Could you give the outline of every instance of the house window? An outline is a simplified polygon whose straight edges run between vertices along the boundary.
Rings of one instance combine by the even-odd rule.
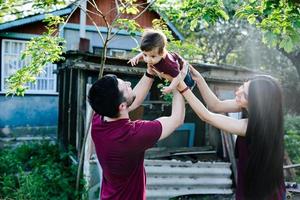
[[[1,75],[1,92],[5,92],[7,88],[6,82],[7,78],[18,70],[30,63],[30,58],[22,60],[21,57],[22,51],[25,50],[26,45],[27,41],[18,40],[3,39],[2,44]],[[44,71],[36,78],[36,82],[27,84],[30,88],[25,92],[28,94],[52,94],[56,93],[56,76],[53,72],[56,68],[56,64],[48,64],[44,69]]]

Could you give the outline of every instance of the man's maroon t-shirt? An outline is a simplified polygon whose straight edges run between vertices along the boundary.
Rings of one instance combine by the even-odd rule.
[[[104,121],[102,116],[95,114],[93,118],[91,134],[94,142],[98,159],[103,170],[103,177],[101,193],[101,200],[113,199],[114,200],[142,200],[146,199],[146,179],[144,165],[144,154],[145,150],[153,146],[159,139],[162,131],[162,127],[160,122],[156,120],[152,121],[139,120],[135,121],[131,121],[128,119],[121,119],[116,121],[108,122]]]
[[[158,63],[153,66],[160,72],[162,72],[171,76],[174,78],[175,77],[179,74],[181,69],[182,69],[183,63],[184,62],[182,58],[176,53],[167,53],[166,57],[161,59]]]

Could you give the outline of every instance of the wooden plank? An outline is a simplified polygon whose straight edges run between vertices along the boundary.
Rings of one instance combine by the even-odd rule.
[[[183,195],[194,194],[232,194],[232,189],[219,189],[211,188],[213,189],[205,188],[201,189],[197,188],[192,189],[184,188],[177,188],[179,189],[174,188],[174,189],[167,192],[165,191],[167,190],[151,190],[147,191],[147,198],[148,200],[153,198],[153,199],[157,200],[161,198],[165,200],[165,199],[169,199],[170,197],[174,197]]]
[[[189,167],[214,168],[229,168],[231,164],[227,162],[201,162],[199,161],[195,163],[193,163],[190,161],[185,161],[185,162],[177,160],[151,160],[145,159],[144,162],[145,166],[158,166],[167,165],[175,167]]]
[[[116,73],[120,73],[136,75],[143,74],[146,72],[146,68],[133,67],[127,66],[114,65],[106,64],[104,68],[104,72]],[[85,62],[83,63],[75,63],[75,65],[71,67],[74,68],[78,68],[82,69],[95,71],[99,71],[101,65],[89,62]]]
[[[173,148],[169,148],[163,147],[153,148],[146,150],[145,158],[149,159],[149,158],[153,159],[154,158],[162,158],[172,156],[172,154],[178,153],[189,152],[204,152],[204,155],[206,151],[207,153],[205,154],[211,154],[210,151],[212,151],[212,147],[208,146],[204,147],[183,147],[177,148],[179,147]]]
[[[83,124],[83,103],[85,103],[84,97],[86,96],[85,93],[85,89],[83,72],[82,70],[78,70],[77,85],[77,93],[76,100],[77,98],[76,124],[76,148],[79,152],[80,151],[82,144],[81,145],[83,135],[82,132],[84,131]]]
[[[292,168],[296,168],[300,167],[300,164],[290,164],[292,165],[287,165],[282,168],[286,169]]]
[[[294,180],[296,176],[296,172],[294,168],[299,166],[300,166],[300,164],[296,165],[293,164],[290,159],[287,151],[285,149],[284,154],[284,164],[286,165],[288,165],[283,167],[284,169],[284,176],[289,180]]]
[[[165,177],[154,177],[150,176],[148,177],[147,178],[147,187],[148,185],[159,186],[183,186],[187,185],[192,186],[200,186],[198,185],[205,186],[219,186],[231,188],[232,182],[230,178],[218,177],[208,177],[204,178],[200,177],[201,178],[188,177],[184,177],[180,178],[180,181],[178,181],[178,177],[169,176]]]
[[[235,183],[237,183],[237,165],[235,157],[235,154],[234,141],[232,137],[232,134],[228,133],[225,132],[221,130],[221,134],[223,135],[225,141],[225,145],[227,152],[232,168],[232,170],[234,178]]]
[[[69,86],[68,95],[67,104],[68,102],[67,109],[68,107],[67,111],[68,115],[67,116],[67,145],[71,144],[70,143],[71,137],[71,108],[72,98],[71,93],[72,95],[72,91],[73,81],[72,83],[73,75],[73,69],[70,69],[70,75]]]
[[[221,168],[193,167],[183,167],[163,166],[147,166],[146,169],[147,176],[161,176],[163,175],[182,176],[204,177],[217,177],[215,176],[222,177],[230,177],[232,172],[231,172],[230,168]]]

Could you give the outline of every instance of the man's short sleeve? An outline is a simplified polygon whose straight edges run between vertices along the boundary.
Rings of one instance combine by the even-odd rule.
[[[135,145],[134,146],[143,151],[154,146],[159,139],[161,135],[162,131],[162,127],[161,123],[157,120],[151,121],[141,120],[133,122],[135,123],[135,127],[132,133],[133,141]]]

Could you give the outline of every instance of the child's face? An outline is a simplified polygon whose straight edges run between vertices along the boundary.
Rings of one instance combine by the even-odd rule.
[[[145,62],[151,65],[155,65],[156,64],[163,58],[163,54],[159,54],[159,49],[157,48],[152,49],[154,50],[148,51],[143,51],[143,58]]]

